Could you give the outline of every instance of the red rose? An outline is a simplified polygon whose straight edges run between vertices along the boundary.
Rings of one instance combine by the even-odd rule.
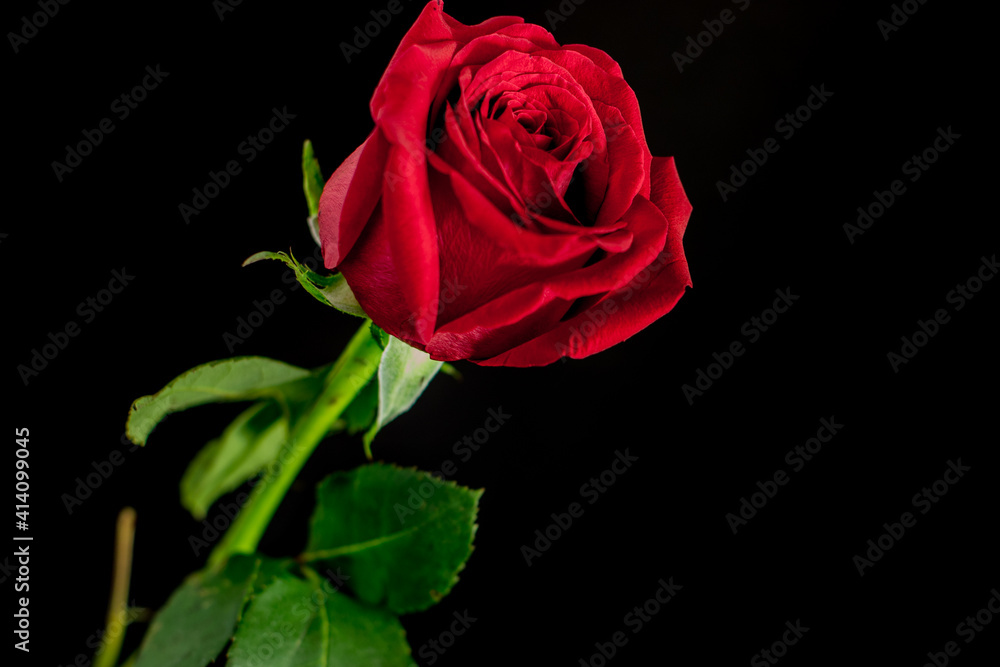
[[[681,241],[691,210],[671,158],[652,158],[645,140],[637,100],[616,62],[600,50],[582,45],[559,45],[547,30],[516,17],[499,17],[468,27],[444,13],[442,2],[430,2],[401,42],[370,101],[375,130],[329,179],[320,201],[319,226],[326,267],[339,269],[367,315],[385,331],[443,361],[466,359],[482,365],[531,366],[548,364],[564,356],[583,358],[626,339],[670,311],[691,283]]]

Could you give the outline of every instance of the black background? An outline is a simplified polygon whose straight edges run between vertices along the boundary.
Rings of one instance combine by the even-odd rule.
[[[694,284],[672,313],[624,343],[588,359],[533,369],[494,369],[459,363],[465,381],[437,378],[417,406],[386,429],[375,443],[376,458],[437,471],[457,441],[483,425],[488,409],[500,407],[513,416],[456,474],[461,484],[484,488],[475,552],[454,591],[432,610],[403,618],[415,654],[466,609],[477,621],[436,664],[581,664],[621,629],[630,639],[609,664],[744,664],[781,637],[786,620],[811,628],[781,664],[922,664],[948,641],[960,642],[959,665],[985,664],[998,653],[998,619],[967,645],[955,632],[959,621],[983,608],[1000,579],[996,566],[996,469],[984,456],[995,442],[997,281],[991,281],[959,311],[945,297],[996,252],[993,164],[986,161],[988,131],[973,115],[995,86],[978,55],[983,17],[943,2],[927,2],[886,41],[876,23],[894,11],[887,1],[855,9],[832,3],[770,2],[622,2],[587,0],[554,27],[558,41],[599,46],[617,59],[639,100],[652,154],[673,155],[694,210],[684,241]],[[285,286],[279,264],[240,268],[241,260],[261,249],[313,252],[298,168],[302,141],[310,137],[328,175],[373,127],[367,105],[378,78],[422,4],[412,1],[348,64],[340,47],[386,3],[247,2],[222,17],[209,1],[178,6],[71,2],[15,52],[7,43],[7,200],[18,204],[0,228],[7,312],[8,424],[31,429],[31,664],[70,664],[102,628],[110,580],[115,515],[126,504],[139,511],[131,599],[155,609],[186,574],[202,566],[187,540],[202,529],[179,505],[177,482],[191,456],[238,412],[238,406],[205,407],[169,419],[70,515],[61,497],[118,448],[129,404],[195,364],[231,355],[221,337],[276,287],[289,297],[234,353],[267,355],[312,368],[336,357],[356,323]],[[325,444],[306,468],[261,547],[283,555],[302,548],[313,484],[328,472],[363,463],[360,440],[338,437]],[[734,536],[725,518],[747,497],[831,416],[845,427]],[[862,577],[852,561],[959,457],[970,471]],[[625,448],[639,460],[529,567],[520,552]],[[296,117],[189,225],[178,211],[271,117],[275,106]],[[742,333],[785,287],[801,298],[691,405],[682,390]],[[510,13],[546,26],[560,3],[448,1],[446,11],[466,24]],[[896,374],[886,357],[941,307],[951,320]],[[908,189],[853,245],[842,228],[898,178]],[[716,184],[771,136],[781,148],[725,202]],[[17,369],[72,319],[82,332],[25,386]],[[60,183],[51,166],[106,116],[116,128]],[[737,18],[681,73],[671,57],[727,7]],[[635,635],[622,619],[670,577],[684,588]],[[170,74],[125,120],[115,118],[110,104],[157,65]],[[135,278],[93,321],[85,324],[76,307],[124,268]],[[932,144],[940,126],[961,137],[913,184],[901,165]],[[789,139],[774,125],[822,84],[834,95]],[[20,0],[5,7],[4,31],[17,31],[38,6]],[[139,625],[129,635],[127,650],[142,637]]]

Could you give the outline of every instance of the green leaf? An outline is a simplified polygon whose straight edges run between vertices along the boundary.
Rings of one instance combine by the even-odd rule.
[[[264,260],[276,260],[281,261],[294,270],[298,281],[314,298],[343,312],[360,317],[367,317],[354,296],[342,274],[322,275],[311,270],[305,265],[298,262],[292,255],[281,252],[261,251],[244,260],[243,267]]]
[[[394,337],[390,336],[382,356],[377,375],[379,391],[378,411],[375,421],[364,437],[365,454],[371,459],[371,443],[379,430],[398,416],[410,409],[441,367],[443,362],[432,360],[427,353],[412,347]]]
[[[311,140],[305,140],[303,147],[302,161],[303,187],[309,210],[311,216],[318,216],[319,203],[325,182],[318,161],[315,157]]]
[[[321,618],[318,627],[321,631],[325,623],[329,626],[327,644],[329,649],[327,666],[332,667],[410,667],[414,665],[405,636],[405,631],[396,616],[384,610],[367,607],[340,593],[335,593],[326,598],[325,618]]]
[[[301,665],[323,665],[321,646],[316,642],[303,642],[315,618],[318,605],[310,598],[315,589],[314,585],[289,574],[276,579],[254,598],[237,629],[232,645],[227,654],[227,667],[255,667],[265,664],[275,667],[289,667]]]
[[[352,471],[333,473],[318,486],[317,505],[311,521],[308,548],[299,561],[327,561],[340,567],[350,576],[348,584],[363,602],[384,606],[396,613],[407,613],[424,609],[434,604],[451,590],[471,553],[476,526],[475,521],[481,490],[472,490],[413,469],[403,469],[383,464],[371,464]]]
[[[275,360],[262,357],[236,357],[200,365],[180,375],[155,394],[141,397],[132,404],[126,427],[127,436],[134,443],[144,445],[149,435],[158,423],[169,414],[200,405],[217,402],[230,402],[280,396],[286,385],[310,376],[310,371]]]
[[[182,503],[198,521],[205,517],[211,504],[224,494],[232,491],[257,474],[276,458],[282,445],[287,439],[290,430],[289,419],[279,403],[273,400],[257,403],[241,414],[226,428],[221,437],[208,443],[191,462],[181,481],[180,487]]]
[[[230,560],[218,572],[206,571],[193,574],[177,589],[152,621],[142,644],[134,667],[203,667],[213,661],[230,641],[261,562],[256,558],[239,556]]]
[[[228,655],[227,667],[254,667],[265,664],[271,667],[303,667],[307,666],[342,667],[370,666],[407,667],[413,665],[403,629],[396,617],[383,610],[366,607],[337,592],[310,570],[310,580],[306,581],[287,573],[279,577],[254,599],[241,622]]]

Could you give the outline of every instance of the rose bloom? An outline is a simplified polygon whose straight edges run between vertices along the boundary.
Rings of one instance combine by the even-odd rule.
[[[533,366],[548,364],[565,356],[582,358],[625,340],[671,310],[691,283],[681,239],[691,211],[672,158],[653,158],[645,141],[638,102],[616,62],[604,52],[586,45],[559,45],[547,30],[516,17],[496,17],[474,26],[463,25],[445,13],[440,2],[430,2],[402,40],[370,101],[375,129],[333,174],[323,190],[318,223],[326,267],[341,271],[362,308],[379,327],[440,361],[469,360],[482,365]]]

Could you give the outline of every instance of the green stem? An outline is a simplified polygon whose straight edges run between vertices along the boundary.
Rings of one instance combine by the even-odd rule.
[[[208,561],[210,566],[217,567],[233,554],[254,552],[266,528],[291,484],[316,447],[350,403],[376,373],[382,352],[370,332],[368,320],[365,320],[329,373],[325,388],[308,411],[297,422],[286,445],[255,486],[249,498],[226,534],[210,555]]]
[[[94,667],[115,667],[123,644],[126,628],[129,622],[128,594],[130,581],[135,529],[136,513],[132,507],[126,507],[119,514],[116,526],[115,555],[114,561],[112,591],[107,614],[104,640],[95,656]]]

